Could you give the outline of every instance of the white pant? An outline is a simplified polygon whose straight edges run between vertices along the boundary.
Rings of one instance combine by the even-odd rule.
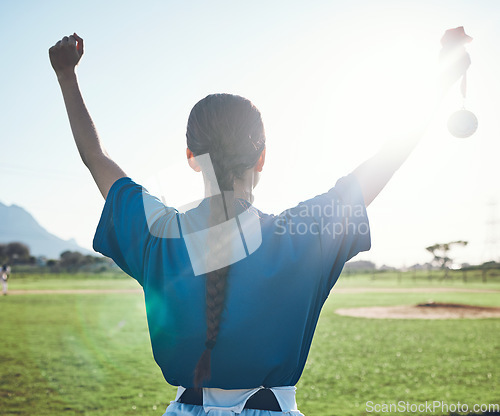
[[[295,398],[296,387],[292,386],[276,387],[271,388],[283,412],[249,409],[244,409],[247,400],[255,393],[264,387],[249,389],[227,390],[212,388],[203,388],[203,406],[185,404],[178,402],[185,389],[182,385],[178,390],[175,401],[171,402],[163,416],[232,416],[236,415],[247,416],[276,416],[280,415],[299,416],[304,416],[297,409]]]

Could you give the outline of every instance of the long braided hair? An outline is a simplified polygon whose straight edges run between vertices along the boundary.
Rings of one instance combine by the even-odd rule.
[[[224,256],[229,259],[230,247],[222,247],[229,244],[222,234],[221,227],[215,227],[234,217],[234,181],[241,178],[245,172],[256,164],[265,145],[265,134],[260,111],[248,100],[239,96],[227,94],[213,94],[204,98],[193,107],[188,120],[187,131],[187,146],[195,156],[209,154],[219,189],[221,194],[210,198],[210,210],[208,242],[208,263],[215,256]],[[206,318],[207,330],[204,350],[197,364],[194,374],[194,385],[199,388],[204,381],[210,379],[211,369],[211,352],[216,344],[225,303],[227,288],[227,277],[231,266],[222,259],[224,266],[206,273]]]

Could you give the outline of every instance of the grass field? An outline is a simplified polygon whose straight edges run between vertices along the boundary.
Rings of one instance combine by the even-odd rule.
[[[430,300],[500,307],[500,293],[445,292],[441,293],[410,293],[413,287],[448,287],[460,289],[500,289],[500,278],[491,278],[485,283],[477,276],[470,276],[466,284],[458,277],[445,281],[408,273],[399,277],[395,274],[356,276],[344,276],[337,288],[371,288],[400,287],[409,289],[407,293],[333,292],[324,307],[306,367],[298,386],[297,400],[300,409],[307,416],[387,414],[367,411],[366,402],[386,404],[402,401],[412,404],[436,401],[473,404],[500,403],[500,319],[460,320],[383,320],[356,318],[336,315],[334,309],[344,307],[413,304]],[[148,334],[142,293],[121,294],[28,294],[0,297],[0,352],[0,415],[161,415],[168,403],[175,395],[175,388],[167,385],[153,360]],[[15,274],[8,287],[13,291],[26,289],[131,289],[139,286],[131,279],[110,275],[106,276],[28,275],[16,279]],[[451,414],[439,411],[428,414]]]

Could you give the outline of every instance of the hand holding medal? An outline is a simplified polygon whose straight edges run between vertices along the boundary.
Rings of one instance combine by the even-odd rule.
[[[470,57],[465,48],[465,44],[471,42],[472,38],[465,34],[464,27],[458,27],[446,31],[441,40],[442,47],[439,58],[441,63],[445,69],[442,76],[443,85],[446,92],[458,79],[462,78],[461,85],[461,93],[463,98],[464,104],[462,108],[451,115],[448,120],[448,129],[452,135],[458,138],[466,138],[472,135],[476,131],[478,124],[476,116],[471,112],[465,109],[466,89],[467,84],[466,77],[466,72],[471,63]]]

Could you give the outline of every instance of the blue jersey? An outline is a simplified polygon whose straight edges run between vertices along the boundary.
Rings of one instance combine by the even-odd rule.
[[[350,175],[340,179],[330,191],[304,202],[278,215],[264,214],[245,201],[235,200],[236,214],[258,221],[260,228],[257,236],[242,232],[243,252],[229,268],[226,301],[216,345],[212,352],[212,376],[202,386],[227,389],[286,386],[296,385],[303,370],[321,309],[347,260],[370,247],[369,226],[361,190],[355,177]],[[94,249],[111,258],[143,287],[153,354],[167,382],[176,386],[193,387],[194,368],[205,347],[206,327],[205,276],[193,260],[191,236],[209,227],[210,202],[206,198],[195,208],[183,214],[165,205],[129,178],[120,178],[110,189],[94,240]]]

